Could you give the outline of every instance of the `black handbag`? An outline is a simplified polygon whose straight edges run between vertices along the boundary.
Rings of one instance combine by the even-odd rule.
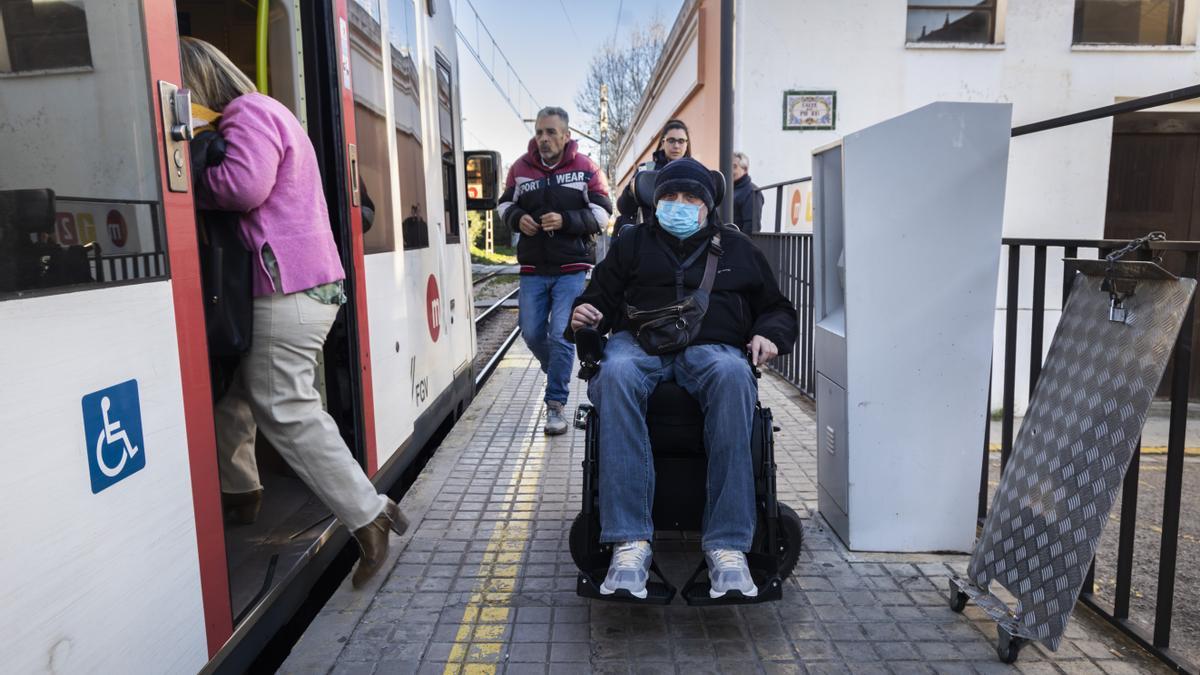
[[[219,356],[241,356],[250,350],[253,325],[253,264],[252,253],[242,244],[236,215],[223,212],[202,212],[203,232],[207,241],[200,244],[200,255],[207,338],[210,352]]]
[[[238,214],[224,211],[200,211],[199,247],[203,298],[209,354],[216,356],[242,356],[250,350],[253,326],[253,253],[242,243]],[[204,132],[191,142],[193,176],[200,177],[207,166],[219,164],[223,156],[223,141],[215,132]]]
[[[698,335],[709,305],[710,296],[722,250],[720,246],[720,232],[713,236],[707,247],[702,246],[681,264],[677,264],[675,279],[678,299],[676,303],[657,309],[641,310],[631,305],[626,305],[626,317],[633,330],[634,336],[647,354],[660,355],[676,352],[686,348]],[[689,294],[684,291],[683,274],[706,250],[707,256],[703,278],[699,287]],[[674,258],[673,254],[664,247],[668,256]]]

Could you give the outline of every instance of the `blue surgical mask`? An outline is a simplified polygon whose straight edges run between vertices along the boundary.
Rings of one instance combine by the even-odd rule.
[[[682,240],[686,239],[696,233],[700,228],[700,206],[683,202],[662,200],[657,203],[656,216],[659,224],[664,230]]]

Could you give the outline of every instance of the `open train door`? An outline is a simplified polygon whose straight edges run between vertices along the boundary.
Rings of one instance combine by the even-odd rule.
[[[177,88],[181,81],[174,3],[155,0],[11,0],[0,5],[0,213],[0,399],[0,423],[6,431],[0,479],[0,538],[5,542],[0,561],[0,625],[7,669],[14,671],[181,672],[199,670],[231,634],[231,626],[193,206],[186,140],[191,109]]]

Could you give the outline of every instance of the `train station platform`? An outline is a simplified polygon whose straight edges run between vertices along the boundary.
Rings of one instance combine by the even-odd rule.
[[[580,506],[583,432],[548,438],[542,434],[544,379],[530,353],[518,342],[445,440],[400,505],[413,524],[406,536],[394,539],[390,563],[369,588],[354,592],[347,578],[295,646],[280,672],[367,674],[548,673],[966,673],[977,672],[1090,673],[1167,672],[1164,667],[1083,608],[1078,608],[1060,650],[1054,654],[1036,644],[1024,649],[1016,666],[1000,664],[994,651],[995,625],[972,605],[962,615],[951,612],[946,601],[947,576],[966,570],[967,556],[850,553],[816,515],[815,409],[784,380],[764,374],[759,396],[775,413],[780,502],[793,506],[805,519],[805,546],[794,575],[786,581],[782,601],[752,606],[701,609],[687,606],[679,599],[665,608],[589,601],[575,595],[576,570],[567,548],[568,529]],[[698,561],[696,542],[658,544],[658,559],[668,577],[680,585]],[[586,397],[582,381],[574,380],[570,410]]]

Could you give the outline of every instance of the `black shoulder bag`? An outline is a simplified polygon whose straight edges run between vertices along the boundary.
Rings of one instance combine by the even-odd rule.
[[[199,245],[201,278],[209,353],[219,356],[241,356],[249,351],[253,327],[253,301],[252,292],[254,255],[242,244],[238,214],[229,212],[201,211]],[[223,139],[214,132],[204,132],[194,139],[191,146],[193,175],[198,184],[205,168],[220,163],[223,158]]]
[[[710,296],[722,250],[720,246],[721,237],[719,232],[712,237],[708,247],[702,246],[681,264],[677,264],[675,279],[678,302],[658,309],[641,310],[631,305],[626,305],[626,316],[636,338],[646,353],[656,355],[668,354],[684,349],[697,337],[709,305]],[[684,272],[707,250],[707,257],[703,279],[699,288],[689,294],[684,291],[683,280]],[[678,263],[671,251],[664,246],[664,251]]]

